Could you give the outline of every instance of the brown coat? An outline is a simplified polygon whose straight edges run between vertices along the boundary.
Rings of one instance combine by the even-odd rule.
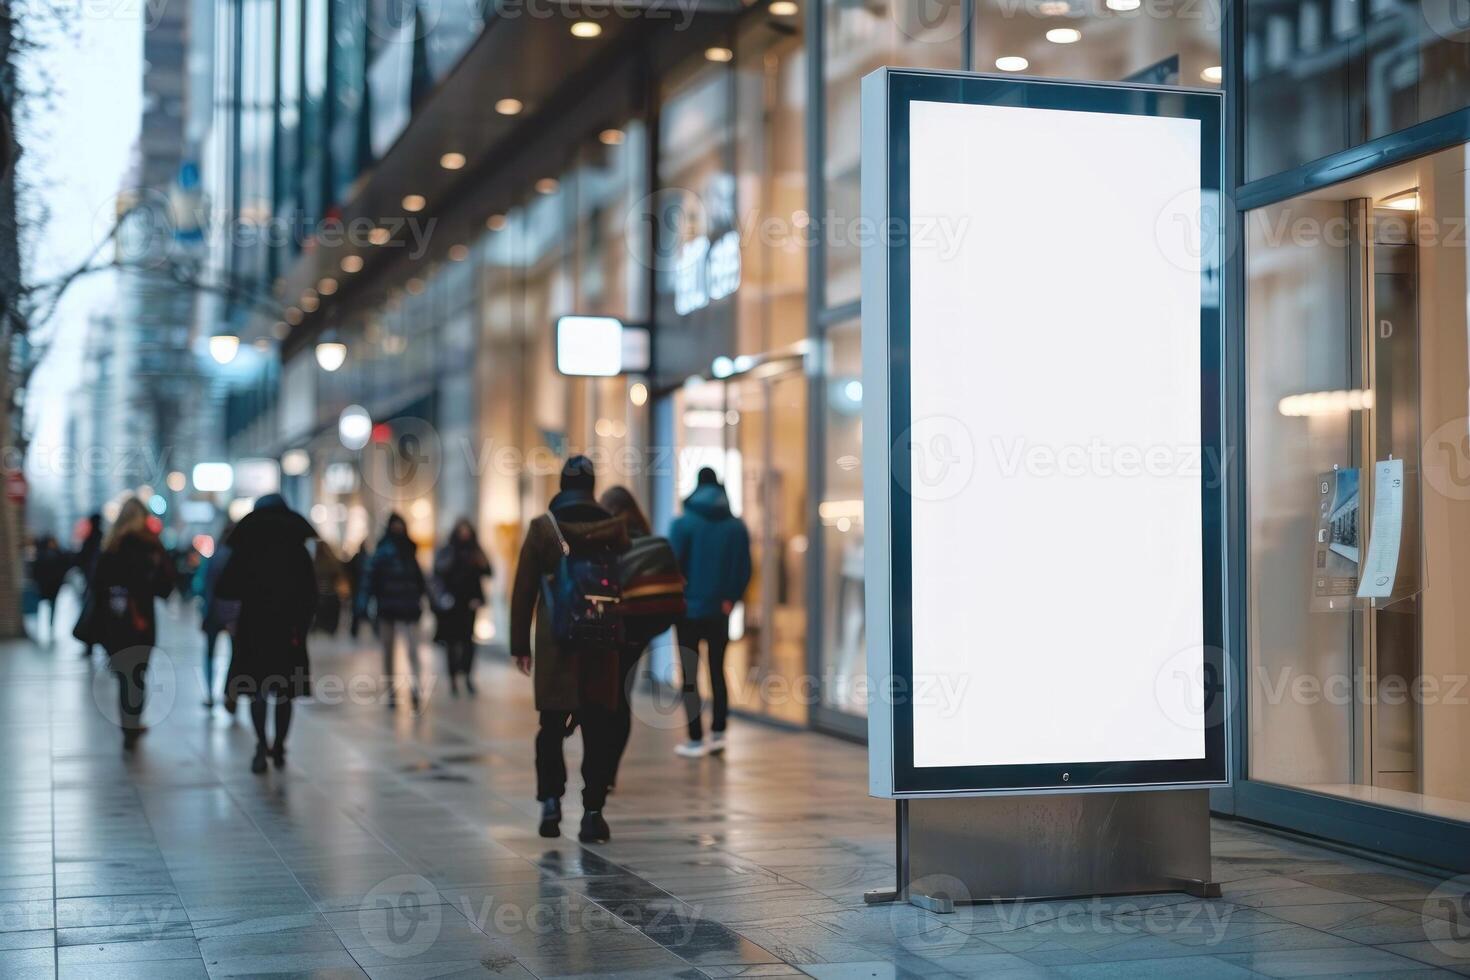
[[[562,551],[550,522],[544,514],[530,523],[519,554],[511,599],[511,655],[533,657],[535,706],[538,711],[575,711],[592,704],[612,710],[617,707],[619,679],[617,650],[566,652],[559,650],[552,631],[551,618],[543,608],[543,584],[547,576],[555,573]],[[587,546],[608,547],[620,553],[629,547],[624,520],[610,516],[586,496],[564,492],[553,499],[551,508],[572,550]]]

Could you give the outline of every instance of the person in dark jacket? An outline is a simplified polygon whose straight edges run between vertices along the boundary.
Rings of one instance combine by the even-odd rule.
[[[414,711],[421,709],[420,690],[420,661],[416,630],[422,611],[423,600],[428,591],[426,581],[416,556],[416,547],[408,535],[406,521],[395,512],[389,516],[384,535],[366,564],[360,601],[374,603],[377,628],[383,651],[384,681],[388,688],[388,707],[397,707],[397,686],[395,679],[395,649],[398,636],[403,635],[410,669],[409,686]]]
[[[205,694],[203,705],[207,710],[214,707],[214,653],[220,633],[226,633],[233,625],[239,607],[231,600],[221,600],[217,593],[219,579],[231,556],[230,537],[234,529],[234,522],[227,521],[220,533],[213,553],[202,561],[195,574],[195,591],[201,601],[201,629],[204,634],[203,679]],[[235,702],[232,698],[225,706],[233,710]]]
[[[100,513],[94,513],[87,518],[87,528],[78,551],[76,563],[81,572],[83,578],[82,609],[85,616],[97,561],[103,544],[103,519]],[[84,643],[82,656],[90,659],[93,653],[94,643]]]
[[[553,576],[565,555],[604,550],[616,554],[628,549],[627,525],[596,503],[594,465],[584,455],[570,458],[562,470],[559,493],[549,502],[548,513],[531,521],[519,555],[511,599],[511,652],[521,673],[534,676],[535,706],[540,716],[535,745],[538,800],[542,805],[539,835],[552,838],[560,834],[561,800],[567,779],[563,741],[580,725],[584,754],[582,769],[584,814],[578,838],[585,842],[604,842],[611,836],[602,812],[615,759],[610,731],[617,705],[618,651],[614,649],[559,650],[543,588],[547,576]]]
[[[706,467],[699,470],[696,489],[684,502],[684,513],[672,523],[669,538],[686,580],[686,614],[677,627],[681,666],[683,698],[688,719],[688,741],[676,747],[677,753],[690,758],[723,751],[728,710],[728,692],[724,666],[730,615],[747,588],[752,574],[749,533],[743,522],[732,514],[726,492],[712,469]],[[701,642],[707,648],[713,705],[710,743],[703,742],[698,673]]]
[[[445,649],[452,696],[458,696],[458,679],[462,676],[467,692],[472,696],[476,693],[472,673],[474,650],[474,626],[478,611],[485,603],[483,579],[492,575],[491,563],[479,544],[474,527],[468,519],[462,517],[454,525],[448,541],[436,554],[434,566],[434,603],[437,623],[435,638]]]
[[[47,534],[38,540],[34,553],[31,571],[39,599],[48,604],[49,639],[54,643],[56,630],[56,611],[57,599],[68,572],[75,562],[73,556],[61,548],[55,536]]]
[[[122,504],[118,517],[97,555],[91,583],[91,598],[79,628],[85,635],[84,642],[101,644],[108,655],[108,667],[119,682],[119,720],[126,749],[132,749],[145,730],[142,719],[146,696],[146,675],[153,646],[156,642],[156,618],[155,599],[167,597],[174,587],[174,569],[149,521],[148,509],[136,498],[130,498]]]
[[[306,544],[317,536],[308,520],[291,510],[280,494],[268,494],[258,499],[252,512],[241,520],[230,536],[230,555],[215,586],[216,599],[239,601],[225,696],[228,704],[243,696],[249,698],[252,723],[258,740],[250,770],[258,775],[266,771],[268,756],[278,769],[285,765],[285,743],[291,721],[294,698],[311,695],[307,637],[316,607],[316,585],[313,561]],[[274,701],[274,741],[267,740],[268,706]]]

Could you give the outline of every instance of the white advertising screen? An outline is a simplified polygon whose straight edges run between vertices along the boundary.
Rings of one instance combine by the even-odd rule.
[[[1174,219],[1200,211],[1201,123],[1185,118],[915,101],[909,106],[910,322],[911,391],[913,764],[916,768],[1203,759],[1206,722],[1197,704],[1203,657],[1201,382],[1201,273],[1198,255],[1178,246]]]

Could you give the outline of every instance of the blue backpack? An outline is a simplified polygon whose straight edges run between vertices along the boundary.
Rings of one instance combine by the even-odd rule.
[[[549,511],[547,517],[559,543],[561,556],[554,572],[546,576],[543,585],[543,603],[551,612],[553,634],[560,649],[615,652],[623,639],[619,611],[622,595],[619,573],[619,556],[609,548],[579,549],[575,554]]]

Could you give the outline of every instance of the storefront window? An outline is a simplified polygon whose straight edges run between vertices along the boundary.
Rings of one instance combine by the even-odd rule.
[[[859,5],[845,0],[826,0],[823,74],[825,83],[826,132],[824,168],[826,215],[818,215],[827,249],[826,306],[837,306],[859,299],[861,237],[857,234],[860,200],[859,185],[860,79],[881,66],[898,66],[957,69],[963,66],[964,6],[959,3],[932,4],[922,0],[877,0]]]
[[[1246,169],[1249,180],[1264,177],[1470,105],[1470,26],[1454,3],[1395,0],[1246,0],[1243,61],[1246,78]]]
[[[735,57],[736,110],[735,147],[740,240],[736,340],[732,355],[755,355],[789,346],[807,336],[806,282],[807,264],[804,244],[808,225],[804,152],[805,64],[802,38],[784,18],[754,19],[739,36]]]
[[[1457,819],[1470,819],[1470,771],[1462,764],[1470,729],[1470,623],[1461,612],[1470,599],[1470,562],[1463,544],[1470,531],[1470,434],[1466,414],[1470,366],[1467,350],[1466,149],[1461,147],[1251,213],[1247,221],[1249,453],[1249,768],[1251,778]]]
[[[653,259],[656,290],[655,316],[660,334],[655,353],[661,383],[677,383],[688,376],[707,373],[716,357],[731,355],[734,338],[735,293],[740,283],[741,246],[738,226],[732,138],[733,74],[728,65],[705,63],[669,86],[660,117],[658,191],[649,204],[656,237]]]
[[[646,127],[636,120],[602,130],[580,147],[576,177],[576,313],[616,316],[630,323],[647,323],[647,224],[627,219],[648,191]],[[575,381],[571,385],[580,391],[586,422],[582,429],[586,444],[600,468],[599,481],[603,487],[621,483],[642,500],[647,500],[646,475],[637,458],[625,451],[639,444],[638,433],[643,423],[646,400],[635,405],[629,397],[630,384],[638,379],[623,376]]]
[[[807,722],[806,649],[806,429],[807,419],[806,378],[796,358],[755,375],[685,386],[673,395],[676,416],[675,493],[681,501],[693,491],[699,469],[708,466],[720,476],[730,498],[732,511],[744,520],[750,533],[753,575],[744,599],[732,616],[727,668],[733,706],[800,725]]]
[[[823,499],[818,506],[821,526],[824,624],[822,633],[821,670],[823,704],[838,710],[861,714],[866,712],[864,685],[865,661],[864,519],[861,466],[862,452],[862,389],[859,321],[851,320],[827,330],[827,372],[823,385],[825,438]]]

